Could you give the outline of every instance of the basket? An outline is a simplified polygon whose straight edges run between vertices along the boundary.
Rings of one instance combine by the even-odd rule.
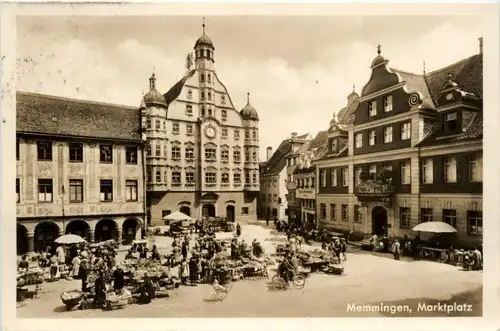
[[[79,297],[70,299],[63,300],[63,302],[66,306],[68,309],[68,310],[73,307],[79,304],[82,298],[82,296]]]
[[[333,265],[331,268],[332,273],[336,275],[341,275],[343,272],[344,271],[344,267],[341,265],[335,264],[337,265]]]

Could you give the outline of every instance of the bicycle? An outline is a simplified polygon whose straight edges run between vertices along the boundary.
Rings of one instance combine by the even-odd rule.
[[[272,281],[273,289],[276,291],[282,291],[286,289],[290,286],[290,282],[292,283],[293,287],[297,289],[301,289],[304,288],[306,282],[306,278],[303,274],[297,273],[295,273],[288,279],[292,279],[287,282],[286,282],[284,278],[277,274],[273,276]]]

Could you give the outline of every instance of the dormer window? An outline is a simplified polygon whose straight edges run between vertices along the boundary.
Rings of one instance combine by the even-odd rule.
[[[376,116],[377,114],[377,105],[376,101],[371,101],[369,104],[369,115],[372,116]]]
[[[393,100],[391,95],[384,97],[384,112],[389,112],[393,110]]]
[[[456,112],[452,112],[445,115],[444,126],[444,131],[447,133],[455,133],[458,127],[457,114]]]
[[[212,95],[211,92],[207,92],[208,96],[208,100],[211,100],[212,99]]]
[[[186,114],[190,116],[193,115],[193,110],[192,105],[186,105]]]
[[[355,138],[355,148],[361,148],[363,145],[363,140],[362,142],[363,136],[363,134],[361,133],[356,133]]]
[[[221,115],[223,119],[227,119],[227,111],[226,110],[222,110],[221,113]]]
[[[209,72],[207,75],[207,82],[210,83],[211,83],[211,75]]]
[[[193,94],[191,89],[189,89],[187,93],[187,97],[188,99],[192,99],[193,96],[191,95]]]
[[[336,152],[338,148],[337,143],[337,139],[333,139],[331,142],[331,150],[334,152]]]
[[[224,95],[222,95],[221,98],[221,104],[225,104],[226,103],[226,99]]]

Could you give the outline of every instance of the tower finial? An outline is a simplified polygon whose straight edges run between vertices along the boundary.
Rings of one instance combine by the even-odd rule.
[[[425,76],[426,72],[426,62],[424,59],[423,64],[423,73]]]
[[[155,88],[155,83],[156,79],[154,71],[153,72],[151,78],[149,79],[150,83],[150,90],[156,89]]]
[[[247,92],[247,104],[251,103],[250,102],[250,92]]]
[[[355,93],[355,84],[353,84],[353,93]]]
[[[379,56],[381,53],[381,46],[379,43],[377,46],[377,52]]]
[[[203,17],[202,20],[202,33],[205,34],[205,19],[207,18]]]

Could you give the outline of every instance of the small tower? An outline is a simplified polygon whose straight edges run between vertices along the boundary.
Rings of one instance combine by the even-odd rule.
[[[259,119],[257,111],[250,105],[250,93],[247,93],[247,105],[239,112],[243,120],[243,124],[245,131],[245,136],[244,145],[245,155],[249,155],[248,162],[245,158],[245,163],[244,167],[245,171],[245,190],[254,191],[260,191],[259,168],[259,132],[258,125]]]
[[[210,70],[214,70],[214,54],[215,48],[213,43],[211,39],[206,35],[205,30],[205,18],[203,18],[202,27],[202,34],[197,40],[194,47],[195,57],[196,69],[203,70],[203,69]]]

